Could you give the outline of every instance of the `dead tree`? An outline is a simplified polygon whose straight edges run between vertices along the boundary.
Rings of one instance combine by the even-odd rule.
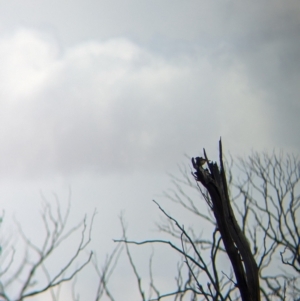
[[[1,236],[1,247],[3,251],[0,257],[0,301],[22,301],[31,297],[39,296],[48,291],[53,300],[58,300],[61,285],[75,278],[78,273],[91,262],[93,253],[91,250],[87,253],[87,248],[91,240],[91,232],[95,212],[92,218],[89,226],[86,217],[76,225],[68,229],[67,224],[70,211],[70,200],[67,209],[63,215],[57,198],[56,208],[51,203],[44,199],[42,215],[42,221],[37,221],[38,226],[45,229],[45,233],[42,243],[38,244],[32,242],[28,235],[24,233],[22,226],[16,222],[19,234],[24,242],[25,253],[21,261],[16,259],[17,252],[22,250],[19,243],[17,251],[11,237],[4,239]],[[55,257],[55,252],[62,249],[62,245],[68,249],[68,242],[72,236],[77,234],[77,246],[73,249],[70,248],[69,256],[63,262],[59,262],[54,272],[50,272],[47,267]]]
[[[270,155],[266,153],[254,153],[245,159],[227,161],[225,174],[221,141],[219,142],[220,164],[209,161],[204,150],[204,158],[199,157],[192,159],[193,172],[191,177],[189,169],[180,168],[182,177],[171,176],[175,189],[164,193],[168,199],[196,217],[195,221],[200,223],[200,232],[198,224],[187,229],[179,221],[169,214],[156,202],[160,209],[167,218],[166,224],[158,224],[158,228],[163,234],[167,234],[171,239],[156,239],[140,241],[127,240],[123,225],[123,239],[118,241],[125,242],[131,265],[139,285],[137,289],[140,293],[142,300],[160,300],[174,298],[173,300],[230,301],[250,300],[283,301],[300,301],[300,232],[299,228],[300,206],[300,163],[297,157],[274,152]],[[141,285],[142,281],[128,244],[142,245],[149,244],[159,244],[161,248],[165,246],[178,253],[183,259],[178,265],[174,290],[167,290],[157,284],[150,268],[150,279],[149,286],[151,290],[148,299],[145,294],[146,288]],[[203,206],[203,200],[199,200],[199,193],[209,206]],[[230,268],[227,264],[225,258],[230,258]],[[183,212],[182,219],[187,218]]]
[[[237,165],[243,176],[239,181],[235,181],[232,186],[235,191],[234,200],[242,200],[243,211],[236,207],[241,216],[247,216],[251,215],[252,227],[250,227],[246,217],[242,219],[242,226],[245,230],[253,245],[253,249],[259,269],[262,295],[268,301],[275,300],[300,300],[300,230],[299,226],[300,210],[300,198],[299,194],[300,178],[300,163],[296,156],[289,154],[283,156],[283,152],[277,153],[273,152],[271,156],[265,153],[261,154],[257,153],[253,153],[247,160],[241,158],[236,165]],[[276,269],[274,272],[274,265]]]
[[[220,139],[219,144],[220,170],[217,164],[208,160],[205,150],[204,151],[205,160],[203,157],[192,158],[192,163],[195,170],[194,175],[195,179],[201,183],[207,190],[210,196],[211,203],[210,204],[215,217],[218,229],[221,235],[222,241],[231,263],[236,279],[236,284],[240,292],[243,301],[260,301],[260,292],[258,268],[248,242],[243,232],[239,226],[234,215],[230,202],[226,177],[223,161],[222,146],[221,140]],[[206,162],[208,167],[205,170],[203,167]]]

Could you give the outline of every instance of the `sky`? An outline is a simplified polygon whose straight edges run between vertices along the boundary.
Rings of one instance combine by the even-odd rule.
[[[204,147],[212,160],[217,160],[218,140],[222,137],[224,151],[235,156],[246,156],[253,151],[266,151],[281,150],[299,155],[300,101],[300,5],[298,1],[273,1],[269,0],[245,2],[231,1],[126,0],[26,1],[0,1],[0,205],[6,213],[6,223],[13,225],[12,216],[28,227],[29,235],[35,236],[36,226],[41,207],[41,194],[51,202],[56,193],[64,209],[71,188],[72,194],[72,219],[77,220],[86,212],[90,217],[96,207],[98,212],[94,226],[95,247],[99,260],[113,248],[112,239],[120,236],[121,232],[118,216],[124,211],[130,237],[141,239],[151,236],[160,215],[152,199],[160,200],[172,213],[172,206],[162,197],[163,191],[172,187],[169,174],[179,175],[178,165],[190,166],[189,157],[201,155]]]

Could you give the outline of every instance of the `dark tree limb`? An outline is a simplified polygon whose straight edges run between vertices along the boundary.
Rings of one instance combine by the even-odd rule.
[[[193,166],[196,171],[193,174],[196,180],[202,184],[207,189],[211,199],[213,212],[227,253],[231,262],[236,278],[238,287],[243,301],[260,301],[260,292],[258,270],[256,263],[247,240],[243,232],[239,226],[235,218],[230,202],[223,160],[222,147],[221,139],[219,143],[220,171],[217,163],[209,162],[205,150],[204,151],[205,159],[200,157],[192,158],[192,162]],[[204,169],[203,166],[207,161],[208,169]]]

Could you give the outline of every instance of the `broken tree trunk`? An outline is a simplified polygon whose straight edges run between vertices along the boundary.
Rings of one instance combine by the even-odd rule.
[[[232,267],[234,271],[236,279],[236,284],[240,291],[242,300],[245,301],[260,301],[260,290],[259,283],[258,268],[248,242],[244,234],[240,228],[236,220],[231,206],[229,197],[226,177],[223,163],[222,146],[221,140],[220,138],[219,145],[220,171],[217,163],[209,162],[205,150],[204,151],[205,159],[200,157],[192,158],[192,162],[193,166],[196,171],[193,174],[196,180],[200,182],[207,190],[210,196],[213,212],[216,219],[217,225],[221,235],[224,246],[231,262]],[[203,166],[206,162],[209,168],[204,170]]]

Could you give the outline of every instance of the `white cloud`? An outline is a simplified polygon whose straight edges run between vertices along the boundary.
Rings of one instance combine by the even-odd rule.
[[[265,95],[263,90],[253,91],[253,79],[249,76],[247,63],[240,57],[231,52],[231,48],[225,45],[220,53],[213,56],[203,48],[192,56],[180,55],[167,58],[151,52],[124,38],[115,38],[104,41],[94,41],[86,42],[59,52],[58,44],[40,32],[21,29],[12,36],[8,36],[0,38],[0,54],[4,67],[1,71],[2,85],[0,148],[0,171],[6,175],[45,175],[55,173],[67,174],[85,172],[105,172],[142,170],[165,171],[182,159],[184,153],[195,155],[204,146],[208,147],[215,145],[221,134],[228,145],[241,150],[255,146],[263,148],[269,146],[272,117],[264,114],[268,106],[264,103]]]
[[[24,29],[20,29],[12,35],[5,35],[0,38],[0,62],[1,66],[0,75],[0,90],[3,98],[9,99],[10,103],[15,99],[21,98],[30,97],[40,89],[46,81],[53,64],[57,58],[58,50],[55,44],[50,43],[44,35],[36,31]]]

